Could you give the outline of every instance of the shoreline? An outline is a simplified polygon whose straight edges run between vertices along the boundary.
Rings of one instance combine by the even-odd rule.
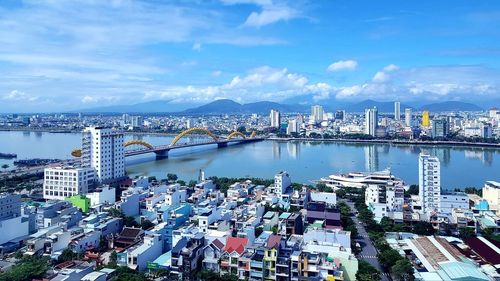
[[[324,139],[302,138],[277,138],[269,137],[264,139],[267,140],[285,142],[301,141],[308,142],[323,142],[342,143],[377,144],[400,145],[430,146],[440,146],[463,147],[468,147],[487,148],[500,149],[500,143],[473,143],[469,142],[449,141],[421,141],[399,140],[382,140],[374,139],[370,140],[352,139]]]
[[[307,142],[321,142],[342,143],[377,144],[400,145],[431,146],[440,146],[463,147],[489,148],[496,149],[500,149],[500,143],[487,143],[471,142],[449,141],[433,141],[397,140],[375,139],[364,140],[362,139],[349,139],[345,138],[327,139],[305,138],[288,138],[264,137],[265,140],[284,142],[300,141]],[[59,133],[81,133],[80,130],[47,129],[42,128],[33,130],[28,128],[0,128],[0,131],[10,132],[11,131],[15,132],[52,133],[56,134]],[[147,132],[134,132],[124,131],[124,135],[143,135],[166,136],[175,136],[180,133]]]

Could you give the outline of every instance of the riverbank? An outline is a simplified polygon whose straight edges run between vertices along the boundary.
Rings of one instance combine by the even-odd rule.
[[[349,143],[372,144],[408,145],[425,146],[440,146],[463,147],[480,147],[489,148],[500,149],[500,143],[473,143],[469,142],[447,141],[432,141],[410,140],[396,140],[374,139],[369,140],[355,139],[326,139],[304,138],[283,138],[269,137],[265,140],[280,141],[286,142],[291,141],[321,142]]]

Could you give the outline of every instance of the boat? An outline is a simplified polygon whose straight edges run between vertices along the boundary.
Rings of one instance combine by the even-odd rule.
[[[404,182],[392,174],[388,168],[386,170],[368,173],[358,172],[352,172],[345,174],[337,174],[326,177],[321,178],[318,182],[323,183],[332,188],[349,187],[357,188],[361,188],[371,184],[386,185],[389,181],[398,182]]]
[[[0,151],[0,158],[7,159],[17,158],[17,154],[13,153],[1,153]]]

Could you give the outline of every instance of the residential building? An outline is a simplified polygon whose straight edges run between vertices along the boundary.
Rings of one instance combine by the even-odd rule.
[[[378,127],[378,111],[376,107],[372,108],[374,109],[366,109],[365,112],[365,134],[369,135],[374,136],[376,135],[376,131]]]
[[[0,245],[4,244],[10,241],[30,234],[30,221],[34,221],[34,217],[24,216],[21,215],[21,196],[17,194],[0,193]]]
[[[395,101],[394,104],[394,120],[399,121],[401,117],[401,105],[399,101]]]
[[[124,138],[123,134],[108,128],[98,127],[86,127],[82,134],[82,167],[90,168],[94,168],[96,172],[96,176],[97,180],[103,183],[111,183],[124,178],[125,176],[125,165]]]
[[[369,209],[373,212],[375,221],[380,222],[383,217],[388,217],[397,222],[403,222],[404,187],[400,182],[396,182],[390,181],[385,184],[368,184],[365,191],[365,203]]]
[[[421,207],[420,213],[428,218],[429,218],[431,213],[436,213],[441,207],[440,200],[441,202],[441,192],[440,169],[440,163],[439,158],[424,154],[419,154],[419,196]]]
[[[313,121],[315,124],[320,123],[323,121],[324,117],[324,111],[322,106],[320,105],[314,105],[312,106],[311,107],[311,117]]]
[[[62,167],[55,167],[53,168],[45,168],[44,171],[43,194],[43,199],[48,199],[63,200],[68,197],[76,195],[84,195],[88,193],[89,188],[93,186],[96,179],[94,168],[84,168]]]
[[[484,186],[482,190],[482,197],[488,202],[490,210],[495,211],[497,215],[499,215],[500,217],[500,183],[495,181],[487,181]]]
[[[441,192],[440,201],[440,207],[439,212],[443,214],[451,214],[453,209],[462,209],[469,210],[470,206],[469,205],[469,199],[467,195],[463,192]]]
[[[406,108],[405,111],[405,123],[406,127],[411,127],[412,125],[412,112],[411,108]]]
[[[270,126],[275,128],[279,128],[281,124],[281,121],[280,112],[277,110],[272,109],[270,113]]]

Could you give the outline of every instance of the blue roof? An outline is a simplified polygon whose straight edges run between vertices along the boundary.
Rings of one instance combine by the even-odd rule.
[[[491,280],[475,266],[467,263],[454,261],[447,262],[443,262],[439,263],[442,270],[442,272],[438,271],[439,274],[445,273],[451,280],[468,280],[473,281],[478,280],[486,280],[484,281]]]

